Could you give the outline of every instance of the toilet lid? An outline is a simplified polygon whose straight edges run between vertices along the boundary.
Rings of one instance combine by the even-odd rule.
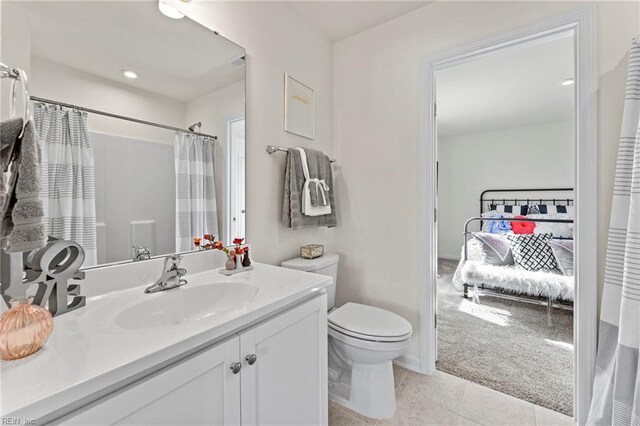
[[[362,335],[369,338],[373,337],[384,338],[396,338],[409,336],[412,332],[412,328],[410,323],[399,315],[383,309],[371,306],[355,303],[348,303],[331,312],[328,316],[329,326],[333,325],[355,336]]]

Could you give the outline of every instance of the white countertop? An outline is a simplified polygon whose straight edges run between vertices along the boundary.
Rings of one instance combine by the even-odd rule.
[[[254,263],[254,269],[228,277],[219,273],[217,269],[186,276],[189,282],[186,286],[154,294],[143,294],[144,286],[88,298],[86,307],[54,318],[54,331],[45,346],[37,353],[21,360],[0,362],[0,417],[5,416],[38,419],[76,402],[81,398],[98,393],[109,387],[114,389],[131,378],[203,345],[219,339],[256,321],[283,307],[320,292],[332,282],[330,277]],[[170,297],[172,292],[178,292],[189,287],[213,285],[217,282],[243,282],[252,284],[258,290],[253,298],[236,309],[199,317],[179,324],[149,329],[123,329],[116,323],[115,318],[122,311],[136,304],[154,297]]]

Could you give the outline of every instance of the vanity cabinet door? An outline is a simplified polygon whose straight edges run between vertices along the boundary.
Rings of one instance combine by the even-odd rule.
[[[62,424],[79,425],[240,425],[240,374],[234,374],[230,366],[239,360],[239,340],[237,336],[175,364],[114,394],[100,400],[79,414],[74,413],[68,418],[62,419]]]
[[[326,295],[322,295],[240,334],[240,352],[243,364],[241,378],[241,411],[242,425],[327,425],[327,342],[326,319]]]

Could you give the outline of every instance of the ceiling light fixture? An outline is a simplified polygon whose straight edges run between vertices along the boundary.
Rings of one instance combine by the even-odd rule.
[[[574,84],[574,78],[570,78],[563,80],[561,84],[564,86],[569,86],[573,84]]]
[[[164,1],[163,0],[159,0],[158,6],[161,13],[170,18],[175,19],[180,19],[184,17],[185,15],[183,14],[174,7],[168,4]]]
[[[138,78],[138,74],[134,71],[125,69],[126,70],[122,70],[122,74],[126,77],[130,79],[136,79]]]

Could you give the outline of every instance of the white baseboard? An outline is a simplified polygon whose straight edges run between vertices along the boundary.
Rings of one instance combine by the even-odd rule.
[[[403,355],[395,359],[393,363],[397,365],[407,369],[422,374],[420,367],[420,363],[419,358]]]
[[[438,254],[438,258],[448,260],[460,261],[460,256],[454,256],[443,254]]]

